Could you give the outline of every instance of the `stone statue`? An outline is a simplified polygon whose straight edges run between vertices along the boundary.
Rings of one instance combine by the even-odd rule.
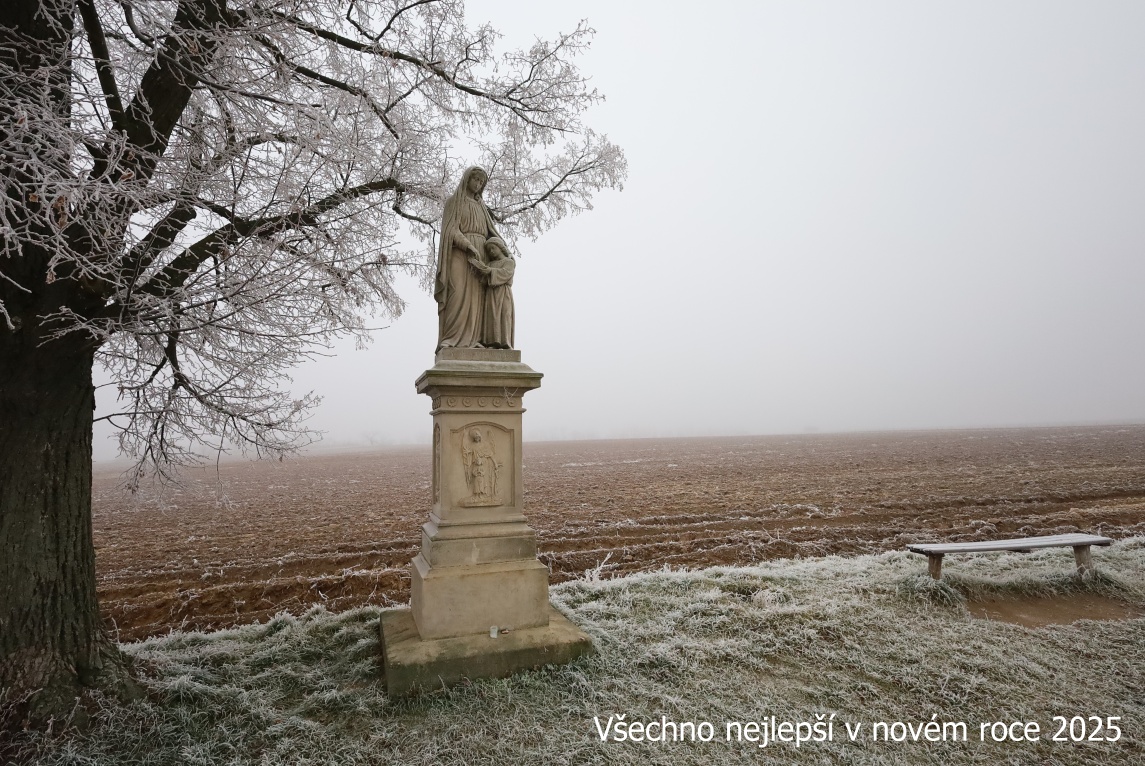
[[[489,211],[481,196],[489,175],[480,167],[470,167],[463,174],[456,191],[446,202],[443,214],[434,295],[438,304],[439,334],[437,348],[481,348],[484,339],[483,326],[486,309],[486,288],[482,275],[471,262],[472,258],[484,265],[486,242],[491,238],[500,239]]]
[[[515,262],[509,254],[506,244],[498,237],[492,237],[486,242],[485,249],[486,258],[484,263],[474,257],[469,259],[470,264],[485,277],[486,289],[483,317],[482,345],[488,348],[505,349],[513,348],[514,336],[514,307],[511,289],[515,268]]]
[[[467,486],[470,492],[470,496],[461,500],[459,504],[463,507],[496,506],[501,504],[498,492],[498,474],[501,464],[497,461],[493,442],[484,440],[480,430],[473,427],[468,433],[467,442],[462,445],[462,460]]]

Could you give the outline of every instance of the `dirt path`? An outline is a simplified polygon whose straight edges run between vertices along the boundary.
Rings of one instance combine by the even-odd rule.
[[[1145,534],[1145,426],[578,442],[528,443],[524,446],[526,512],[538,533],[541,555],[557,583],[598,567],[606,576],[671,567],[743,564],[769,558],[869,552],[900,548],[908,541],[963,540],[1083,531],[1119,537]],[[224,463],[221,468],[191,472],[181,489],[129,498],[117,490],[115,471],[96,471],[94,517],[101,600],[107,618],[125,641],[182,628],[218,628],[320,603],[332,609],[408,600],[408,561],[416,554],[421,526],[429,510],[429,449],[417,448],[310,457],[271,463]]]

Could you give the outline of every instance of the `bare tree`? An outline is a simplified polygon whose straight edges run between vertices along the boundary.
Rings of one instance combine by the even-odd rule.
[[[490,170],[486,199],[506,229],[532,238],[565,215],[589,208],[593,191],[620,185],[626,166],[620,150],[582,125],[581,116],[599,97],[572,62],[592,36],[587,26],[496,58],[494,29],[466,27],[461,0],[4,0],[0,5],[0,459],[0,705],[10,722],[65,715],[86,686],[131,693],[130,671],[101,628],[96,597],[90,509],[93,365],[103,364],[117,383],[123,410],[113,417],[123,450],[139,459],[139,471],[192,459],[197,448],[221,440],[275,455],[309,438],[300,421],[310,401],[293,399],[281,386],[286,369],[340,333],[364,335],[370,316],[400,313],[395,274],[432,274],[433,224],[467,157]],[[399,247],[406,231],[422,239],[424,246]]]

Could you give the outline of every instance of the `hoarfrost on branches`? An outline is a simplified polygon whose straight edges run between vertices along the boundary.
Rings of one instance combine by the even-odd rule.
[[[580,122],[586,109],[601,98],[572,62],[593,37],[587,24],[523,50],[495,55],[498,34],[489,25],[468,29],[460,0],[42,0],[36,12],[52,33],[35,39],[0,28],[0,300],[0,321],[8,332],[47,316],[52,337],[84,332],[99,346],[97,357],[118,385],[121,411],[108,417],[119,430],[121,449],[139,459],[139,470],[192,460],[196,449],[230,442],[271,454],[293,448],[311,437],[303,423],[309,404],[282,392],[287,370],[343,332],[365,337],[370,316],[396,316],[404,307],[393,281],[402,272],[432,280],[434,222],[464,165],[478,163],[490,172],[485,199],[509,236],[535,237],[564,216],[588,209],[593,192],[621,185],[627,166],[620,150]],[[32,297],[63,280],[68,288],[46,313]],[[408,232],[423,242],[416,250],[399,246]]]

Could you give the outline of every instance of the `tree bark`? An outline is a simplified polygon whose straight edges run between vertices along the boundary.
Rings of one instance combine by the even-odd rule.
[[[0,302],[11,321],[0,315],[0,731],[11,725],[38,725],[83,714],[83,691],[94,686],[121,697],[137,695],[125,657],[105,635],[98,610],[91,517],[91,470],[94,397],[92,370],[97,343],[81,329],[55,339],[46,318],[65,308],[88,318],[98,313],[107,299],[102,288],[67,265],[78,256],[90,256],[127,224],[126,196],[108,211],[85,207],[67,197],[72,164],[67,142],[49,135],[28,137],[17,153],[36,158],[35,167],[13,170],[2,180],[8,210],[5,257],[0,259]],[[125,152],[124,167],[113,167],[105,180],[111,185],[129,169],[138,181],[147,181],[197,83],[196,73],[208,68],[226,22],[226,0],[189,0],[179,3],[171,28],[129,105],[120,105],[97,9],[90,2],[73,0],[0,0],[0,69],[8,97],[0,100],[0,132],[30,116],[33,125],[65,124],[71,116],[72,60],[77,8],[87,26],[88,40],[116,126],[141,153]],[[61,238],[55,230],[64,224],[56,207],[73,218]],[[60,246],[71,250],[56,269],[51,266]]]
[[[16,255],[1,259],[6,280],[0,280],[0,297],[13,325],[0,320],[0,729],[72,718],[84,688],[96,685],[118,692],[137,690],[125,672],[126,660],[102,630],[97,601],[91,519],[91,447],[94,392],[91,376],[96,344],[82,332],[53,340],[42,318],[68,305],[83,310],[99,304],[79,291],[75,280],[47,278],[51,252],[33,241],[50,241],[50,229],[36,211],[48,203],[32,171],[7,176],[4,190],[10,204],[10,225],[24,237]],[[72,36],[72,0],[47,3],[36,0],[0,1],[0,58],[17,100],[0,105],[0,112],[10,119],[14,108],[31,105],[64,120],[70,112],[70,67],[67,55]],[[28,149],[58,175],[66,175],[68,159],[64,148],[49,142]],[[28,72],[47,72],[47,78],[25,77]]]
[[[78,334],[47,342],[39,325],[31,324],[16,332],[0,331],[0,515],[0,714],[8,725],[27,725],[68,718],[76,709],[84,688],[97,686],[120,694],[133,688],[126,672],[126,660],[103,631],[97,602],[91,507],[93,387],[92,374],[94,343]]]

